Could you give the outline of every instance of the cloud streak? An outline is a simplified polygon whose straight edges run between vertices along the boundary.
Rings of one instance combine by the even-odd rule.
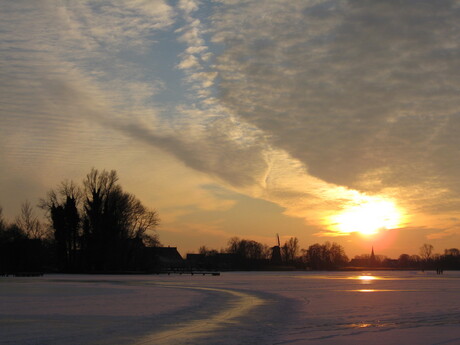
[[[176,2],[129,0],[117,2],[101,1],[57,2],[44,0],[31,3],[6,2],[1,5],[0,49],[2,53],[1,64],[0,157],[15,166],[45,164],[61,160],[73,165],[92,160],[99,154],[116,154],[121,147],[137,147],[133,142],[162,149],[188,167],[212,177],[215,182],[241,193],[273,202],[285,208],[286,215],[306,218],[309,231],[321,233],[327,225],[327,218],[359,200],[365,193],[397,199],[403,207],[418,216],[430,214],[440,220],[439,228],[455,234],[457,228],[446,220],[459,206],[460,131],[459,77],[460,7],[457,1],[301,1],[262,0],[258,1],[217,0],[208,2],[181,0]],[[12,174],[4,165],[0,171]]]
[[[273,146],[284,149],[307,166],[309,173],[326,181],[354,188],[363,188],[362,181],[368,175],[372,174],[382,181],[382,186],[408,186],[426,179],[445,180],[449,188],[458,188],[454,172],[460,161],[455,158],[459,147],[458,135],[459,101],[456,95],[460,82],[456,72],[459,66],[459,9],[456,2],[392,2],[380,3],[370,2],[293,1],[287,6],[281,1],[269,1],[262,4],[249,2],[235,10],[230,4],[216,16],[215,41],[226,46],[225,52],[217,58],[216,68],[219,72],[221,100],[245,121],[255,125],[267,134]]]

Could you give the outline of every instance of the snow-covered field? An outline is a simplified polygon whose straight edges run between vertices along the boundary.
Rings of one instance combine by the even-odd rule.
[[[460,272],[444,272],[443,276],[431,272],[415,272],[238,272],[224,273],[220,276],[182,275],[125,276],[91,275],[48,275],[38,278],[0,277],[0,344],[367,344],[460,344]]]

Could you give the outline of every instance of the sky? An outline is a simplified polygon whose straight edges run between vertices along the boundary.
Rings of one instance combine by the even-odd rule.
[[[196,251],[201,245],[221,249],[233,235],[275,246],[277,232],[282,242],[292,236],[298,237],[302,248],[329,240],[343,245],[349,257],[370,252],[372,245],[376,253],[396,257],[401,253],[416,254],[423,243],[431,243],[438,254],[447,248],[460,247],[460,1],[408,0],[404,1],[250,0],[122,0],[118,1],[58,0],[4,1],[0,5],[0,200],[5,218],[13,220],[25,199],[35,204],[63,180],[82,181],[91,168],[117,170],[123,190],[134,194],[147,206],[157,210],[162,221],[157,231],[163,244],[177,246],[181,253]]]

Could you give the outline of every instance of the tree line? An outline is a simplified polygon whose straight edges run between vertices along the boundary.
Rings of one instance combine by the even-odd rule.
[[[428,270],[445,269],[456,270],[460,269],[460,250],[456,248],[445,249],[443,254],[435,254],[433,246],[429,244],[423,244],[419,250],[419,254],[402,254],[395,260],[382,255],[365,254],[356,256],[350,260],[342,246],[334,242],[316,243],[311,245],[306,249],[301,249],[297,237],[291,237],[281,246],[279,246],[280,262],[273,262],[273,256],[276,247],[270,247],[256,241],[234,237],[229,240],[227,246],[219,251],[215,249],[210,249],[205,246],[200,247],[198,252],[201,257],[201,264],[206,268],[219,267],[228,267],[229,260],[232,264],[230,268],[245,269],[268,269],[276,267],[284,269],[335,270],[344,269],[377,268],[390,269],[407,269]]]
[[[405,269],[425,269],[434,270],[439,269],[456,270],[460,270],[460,249],[454,248],[444,249],[443,254],[434,253],[434,249],[433,245],[425,243],[419,249],[419,254],[412,254],[412,255],[404,253],[399,256],[398,259],[392,259],[382,255],[376,255],[373,260],[369,254],[356,256],[351,260],[350,265],[359,266]]]
[[[28,201],[22,204],[20,215],[10,225],[4,220],[0,209],[0,272],[44,269],[65,272],[85,272],[135,270],[143,268],[143,248],[161,245],[155,230],[160,221],[156,210],[149,210],[132,194],[125,192],[119,183],[116,171],[97,170],[93,168],[79,185],[71,181],[64,181],[56,188],[49,191],[45,197],[41,199],[38,206],[44,210],[49,224],[42,224]]]
[[[200,247],[198,252],[201,257],[201,264],[206,268],[211,268],[217,266],[222,266],[223,261],[228,267],[229,263],[232,269],[300,269],[329,270],[338,269],[347,265],[349,261],[342,246],[336,243],[327,242],[323,244],[314,244],[305,249],[300,248],[299,241],[296,237],[292,237],[285,241],[283,245],[271,247],[253,240],[245,239],[241,239],[237,237],[233,237],[228,242],[227,247],[220,250],[210,249],[205,246]],[[278,261],[275,257],[276,253],[279,253]]]
[[[97,170],[93,168],[85,177],[80,184],[70,181],[62,181],[57,188],[51,190],[42,198],[37,206],[46,213],[47,223],[42,223],[35,214],[34,208],[28,200],[22,204],[19,216],[9,223],[2,217],[2,209],[0,206],[0,273],[26,271],[84,272],[147,271],[152,268],[152,258],[147,249],[162,245],[155,230],[159,223],[158,213],[145,207],[134,195],[124,191],[119,183],[116,171]],[[391,259],[384,256],[366,254],[356,256],[350,261],[342,246],[334,242],[316,243],[311,245],[306,249],[301,249],[297,237],[290,237],[283,245],[271,247],[253,240],[234,237],[228,241],[227,247],[220,250],[210,249],[205,246],[200,247],[198,253],[188,255],[189,264],[207,268],[238,269],[290,269],[332,270],[355,267],[410,269],[460,269],[460,250],[456,248],[445,249],[444,254],[434,254],[432,245],[426,243],[420,247],[419,255],[401,254],[398,259]]]

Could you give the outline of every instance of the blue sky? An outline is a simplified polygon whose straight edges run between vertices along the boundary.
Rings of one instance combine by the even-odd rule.
[[[177,246],[185,252],[203,244],[220,249],[234,235],[273,244],[277,231],[284,238],[298,236],[303,247],[330,239],[343,244],[350,254],[364,253],[372,243],[384,254],[415,253],[424,242],[433,243],[438,251],[460,245],[460,185],[457,178],[460,165],[459,33],[459,1],[306,1],[194,0],[41,1],[4,1],[0,6],[0,161],[0,203],[7,218],[13,219],[25,198],[34,203],[64,179],[81,180],[92,167],[118,170],[124,188],[158,211],[163,221],[158,231],[164,243]],[[379,237],[359,235],[358,227],[378,227]]]

